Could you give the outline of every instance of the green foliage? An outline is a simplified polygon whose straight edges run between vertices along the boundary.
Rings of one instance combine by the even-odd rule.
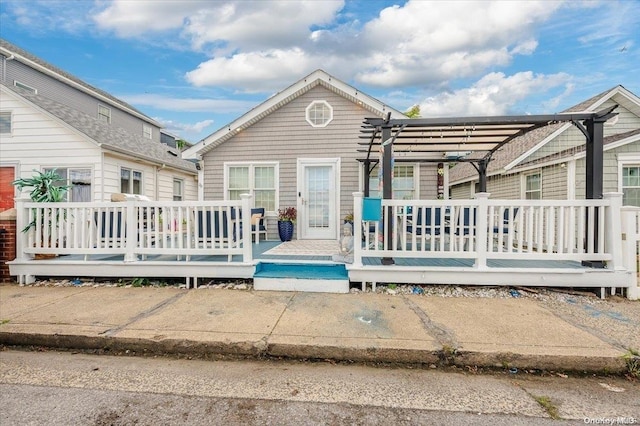
[[[42,172],[34,170],[34,175],[30,178],[22,178],[14,180],[11,184],[17,187],[19,191],[26,189],[30,190],[29,195],[31,200],[35,202],[60,202],[65,201],[65,195],[70,187],[65,184],[65,180],[58,175],[55,169]],[[34,218],[21,232],[26,232],[30,229],[36,226],[36,219]]]
[[[150,285],[150,280],[149,282],[148,278],[136,277],[138,278],[134,278],[131,283],[132,287],[141,287]]]
[[[413,105],[410,109],[405,112],[405,115],[410,118],[420,118],[421,116],[420,106],[416,104],[417,105]]]
[[[536,401],[547,413],[552,419],[556,420],[560,419],[558,408],[552,403],[551,399],[547,396],[534,396]]]
[[[636,350],[630,347],[623,356],[626,363],[628,372],[630,376],[640,380],[640,353]]]
[[[11,183],[21,191],[24,189],[30,189],[29,195],[31,200],[35,202],[62,202],[69,187],[61,177],[57,174],[56,170],[51,170],[44,172],[34,170],[35,174],[30,178],[23,178],[15,180]]]

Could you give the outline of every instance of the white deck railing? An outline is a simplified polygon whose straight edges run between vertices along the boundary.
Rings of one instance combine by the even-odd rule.
[[[19,257],[43,254],[68,255],[82,255],[88,260],[91,255],[122,254],[125,261],[134,261],[149,255],[174,255],[188,259],[193,255],[225,255],[230,262],[233,255],[242,255],[242,262],[252,262],[250,213],[251,196],[243,195],[240,201],[157,202],[135,201],[88,203],[37,203],[21,200],[17,201],[17,226],[18,230],[17,253]],[[20,232],[30,224],[34,225],[26,232]]]
[[[606,262],[609,269],[622,267],[621,194],[616,193],[608,194],[601,200],[501,200],[489,199],[487,193],[479,193],[474,200],[381,200],[382,212],[381,221],[362,221],[362,227],[356,226],[354,232],[356,242],[363,238],[363,246],[356,245],[354,252],[354,265],[362,265],[362,257],[395,258],[444,258],[475,259],[474,265],[478,268],[486,268],[488,259],[601,261]],[[354,224],[362,220],[362,195],[357,192],[354,196]],[[389,232],[386,220],[391,215],[393,237],[389,242]]]

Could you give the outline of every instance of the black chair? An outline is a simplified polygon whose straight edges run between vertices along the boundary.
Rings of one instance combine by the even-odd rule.
[[[265,208],[251,208],[251,226],[252,234],[255,238],[255,244],[259,244],[260,234],[263,233],[266,241],[267,235],[267,229],[265,223]]]
[[[496,224],[493,228],[493,237],[496,243],[498,239],[501,231],[503,234],[503,246],[505,246],[507,241],[510,230],[512,229],[516,219],[519,209],[518,207],[513,207],[513,215],[510,214],[511,210],[510,208],[505,208],[503,214],[502,222]]]
[[[476,235],[477,217],[477,207],[463,207],[458,213],[453,232],[456,237],[462,237],[464,240],[464,247],[467,248],[470,240],[474,239]],[[454,244],[457,244],[459,238],[454,238]]]
[[[98,229],[98,242],[100,243],[100,247],[122,247],[125,243],[125,221],[121,211],[94,212],[94,221]]]
[[[196,225],[198,242],[202,243],[206,241],[220,241],[228,238],[227,216],[227,212],[225,211],[214,210],[213,212],[208,210],[206,211],[198,210],[196,217]]]
[[[407,214],[407,219],[406,234],[414,234],[418,236],[424,236],[435,240],[440,237],[443,231],[442,222],[442,208],[440,207],[433,208],[429,207],[418,207],[414,218],[412,207],[408,207]]]

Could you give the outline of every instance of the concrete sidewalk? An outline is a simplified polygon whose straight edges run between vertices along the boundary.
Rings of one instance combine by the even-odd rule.
[[[364,293],[338,295],[332,294],[269,292],[206,289],[87,287],[24,287],[3,284],[0,288],[0,343],[10,345],[32,345],[56,348],[99,349],[145,353],[180,354],[197,357],[216,355],[264,356],[401,363],[423,363],[427,364],[529,369],[623,372],[626,368],[623,349],[606,342],[586,327],[578,327],[559,317],[535,300],[524,298],[445,298],[416,295],[395,295]]]

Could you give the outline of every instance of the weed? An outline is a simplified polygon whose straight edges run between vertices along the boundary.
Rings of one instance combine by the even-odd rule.
[[[3,325],[8,323],[11,321],[8,319],[2,319],[4,320],[0,320],[0,325]]]
[[[534,396],[536,401],[547,413],[552,419],[556,420],[560,419],[558,408],[552,403],[551,399],[547,396]]]
[[[393,290],[397,288],[397,285],[393,283],[389,284],[388,283],[388,288]]]
[[[627,366],[628,374],[632,377],[637,378],[635,379],[640,379],[640,355],[639,351],[632,348],[628,348],[627,352],[623,356]]]
[[[132,287],[137,287],[148,286],[150,283],[148,279],[147,278],[143,278],[139,277],[138,278],[134,278],[131,283]]]

